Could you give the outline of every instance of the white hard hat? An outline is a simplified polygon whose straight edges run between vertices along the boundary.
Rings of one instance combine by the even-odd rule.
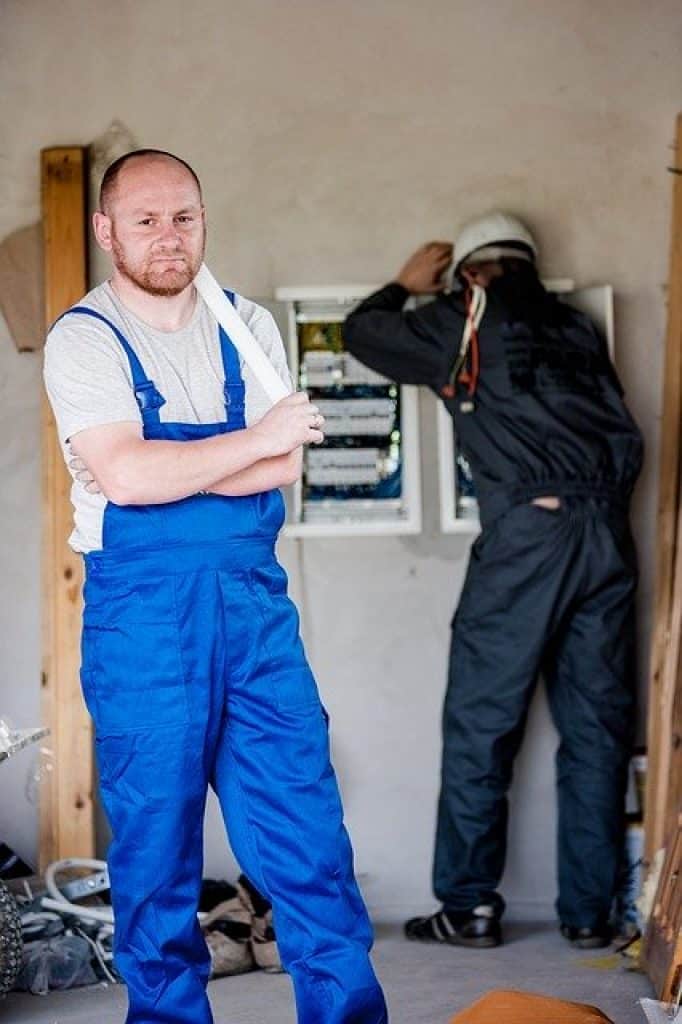
[[[462,227],[455,242],[453,264],[455,270],[466,260],[479,250],[486,250],[480,254],[483,259],[497,259],[510,255],[533,260],[537,257],[537,246],[530,232],[515,216],[502,212],[494,212],[470,221]]]

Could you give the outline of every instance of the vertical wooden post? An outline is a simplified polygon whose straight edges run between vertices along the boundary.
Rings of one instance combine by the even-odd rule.
[[[673,759],[682,756],[679,748],[682,737],[676,734],[674,715],[677,680],[677,651],[670,650],[680,640],[672,635],[674,617],[679,622],[679,612],[675,617],[674,598],[674,579],[681,576],[675,562],[682,557],[678,528],[682,418],[682,113],[677,117],[675,150],[672,162],[673,186],[668,305],[662,420],[661,425],[659,494],[657,524],[657,556],[654,625],[651,649],[648,730],[648,769],[645,826],[646,830],[645,859],[650,863],[655,853],[665,842],[666,815],[670,816],[669,803],[669,781]],[[674,821],[678,808],[673,808]]]
[[[682,808],[682,481],[678,495],[677,530],[673,573],[671,607],[669,625],[669,639],[663,665],[664,687],[667,693],[666,704],[670,714],[668,728],[670,759],[666,774],[666,796],[663,825],[663,841],[668,841],[677,826]]]
[[[51,408],[44,398],[42,422],[43,454],[43,654],[42,689],[44,722],[51,728],[51,744],[55,755],[53,771],[47,776],[41,796],[40,819],[40,867],[52,860],[69,856],[94,856],[92,733],[79,684],[82,568],[80,559],[66,544],[72,528],[72,511],[69,497],[71,481],[63,461]],[[41,157],[41,170],[45,263],[45,306],[47,326],[87,291],[87,230],[86,226],[87,178],[86,150],[77,146],[43,150]]]
[[[668,838],[668,847],[658,884],[652,912],[646,927],[643,950],[647,973],[654,986],[657,997],[666,1002],[675,1002],[679,992],[682,975],[682,815],[678,815]]]

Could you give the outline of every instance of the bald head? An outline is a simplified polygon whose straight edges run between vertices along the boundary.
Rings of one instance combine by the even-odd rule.
[[[191,166],[182,159],[169,152],[149,148],[138,150],[125,154],[112,163],[106,170],[101,183],[99,197],[99,208],[101,212],[109,216],[118,191],[119,179],[125,178],[125,170],[131,171],[151,167],[155,164],[170,164],[184,170],[191,178],[195,184],[198,192],[200,203],[202,198],[201,185],[197,175]]]
[[[111,254],[114,266],[112,281],[121,296],[124,292],[139,296],[140,290],[149,296],[172,297],[186,291],[202,263],[205,241],[205,217],[198,178],[190,166],[172,154],[155,150],[140,150],[125,155],[108,168],[101,186],[100,209],[93,214],[93,226],[96,239],[102,249]]]

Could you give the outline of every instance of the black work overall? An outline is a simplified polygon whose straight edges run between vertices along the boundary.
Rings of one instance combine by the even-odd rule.
[[[557,764],[559,807],[559,916],[564,924],[592,928],[608,918],[622,847],[623,800],[634,718],[634,599],[637,581],[636,557],[628,523],[628,502],[641,465],[642,438],[625,405],[604,341],[586,316],[548,301],[546,321],[513,318],[492,286],[480,331],[480,374],[474,395],[460,382],[446,404],[454,420],[459,444],[472,466],[483,530],[475,543],[452,630],[448,688],[444,704],[442,780],[434,860],[434,892],[448,910],[469,910],[480,904],[504,905],[497,892],[506,853],[507,794],[532,695],[540,672],[545,677],[551,711],[560,736]],[[404,383],[425,384],[442,396],[463,333],[464,309],[460,297],[448,296],[413,312],[401,312],[408,293],[395,283],[368,298],[344,324],[345,346],[373,368]],[[556,511],[532,503],[540,497],[558,497]]]

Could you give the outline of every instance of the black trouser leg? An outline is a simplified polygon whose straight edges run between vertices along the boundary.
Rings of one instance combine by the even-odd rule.
[[[549,703],[561,740],[557,756],[557,775],[559,810],[558,859],[559,897],[557,907],[561,921],[570,926],[595,928],[608,920],[622,850],[624,797],[633,726],[634,610],[636,567],[626,522],[613,524],[594,516],[586,529],[586,556],[590,571],[580,602],[566,623],[546,668]]]
[[[448,688],[444,705],[442,779],[434,859],[434,892],[447,909],[468,910],[481,903],[503,903],[495,893],[503,872],[506,847],[507,793],[512,777],[513,761],[521,741],[529,705],[547,640],[569,607],[579,571],[580,532],[568,515],[524,505],[515,507],[478,540],[473,547],[465,585],[453,625]]]

